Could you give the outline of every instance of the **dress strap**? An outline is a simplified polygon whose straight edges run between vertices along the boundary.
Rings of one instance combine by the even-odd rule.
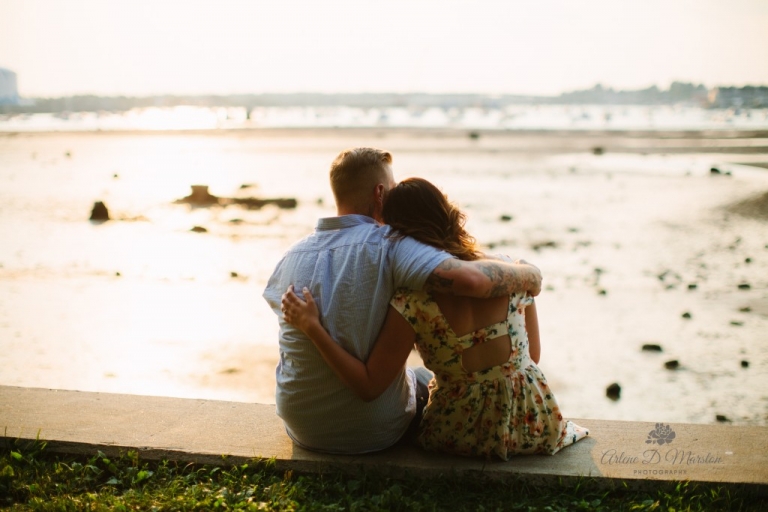
[[[508,320],[506,319],[488,326],[478,329],[459,338],[459,341],[468,341],[476,338],[481,334],[485,334],[484,339],[486,341],[494,339],[508,334]]]

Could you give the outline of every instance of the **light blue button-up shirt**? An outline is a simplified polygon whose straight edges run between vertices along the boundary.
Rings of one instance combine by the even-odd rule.
[[[294,245],[278,264],[268,283],[263,295],[279,319],[279,361],[276,371],[276,397],[277,413],[285,423],[288,434],[299,444],[311,449],[341,453],[361,453],[383,449],[392,445],[403,435],[415,413],[415,384],[411,376],[403,370],[380,397],[370,402],[361,400],[339,380],[304,333],[284,321],[280,308],[281,296],[292,283],[300,296],[304,285],[309,288],[318,305],[322,323],[336,341],[358,358],[366,362],[385,319],[389,301],[397,287],[421,289],[432,271],[451,255],[408,238],[394,239],[388,226],[381,226],[369,217],[360,214],[320,219],[314,233]]]

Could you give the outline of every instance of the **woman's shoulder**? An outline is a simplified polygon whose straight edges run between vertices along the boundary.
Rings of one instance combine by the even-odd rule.
[[[414,290],[406,288],[398,288],[389,303],[398,311],[402,313],[407,310],[417,310],[422,308],[425,303],[429,300],[429,296],[426,292],[419,290]]]
[[[410,302],[424,300],[429,297],[427,293],[421,290],[415,290],[403,287],[395,290],[392,300],[393,301],[396,299],[402,302]]]

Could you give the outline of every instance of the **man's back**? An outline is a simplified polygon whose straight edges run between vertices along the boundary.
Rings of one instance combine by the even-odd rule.
[[[285,323],[280,312],[280,298],[291,283],[298,290],[308,286],[319,305],[322,322],[337,342],[361,360],[366,361],[386,315],[389,300],[397,287],[420,289],[433,269],[449,256],[445,253],[409,239],[394,240],[388,236],[389,228],[380,226],[371,218],[357,214],[319,220],[317,231],[291,248],[277,266],[263,295],[280,319],[280,359],[278,365],[276,398],[278,415],[285,421],[288,432],[294,440],[308,448],[332,452],[357,453],[382,449],[394,444],[406,430],[415,412],[412,383],[404,370],[377,400],[366,403],[345,387],[326,364],[310,340],[300,331]]]

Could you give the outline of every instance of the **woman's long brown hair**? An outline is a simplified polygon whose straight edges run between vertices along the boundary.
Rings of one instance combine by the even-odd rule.
[[[467,218],[438,188],[428,181],[420,178],[409,178],[401,182],[388,193],[384,203],[382,214],[383,220],[396,231],[396,236],[409,236],[425,244],[444,250],[459,259],[469,261],[479,259],[482,255],[477,249],[476,240],[463,229]]]

